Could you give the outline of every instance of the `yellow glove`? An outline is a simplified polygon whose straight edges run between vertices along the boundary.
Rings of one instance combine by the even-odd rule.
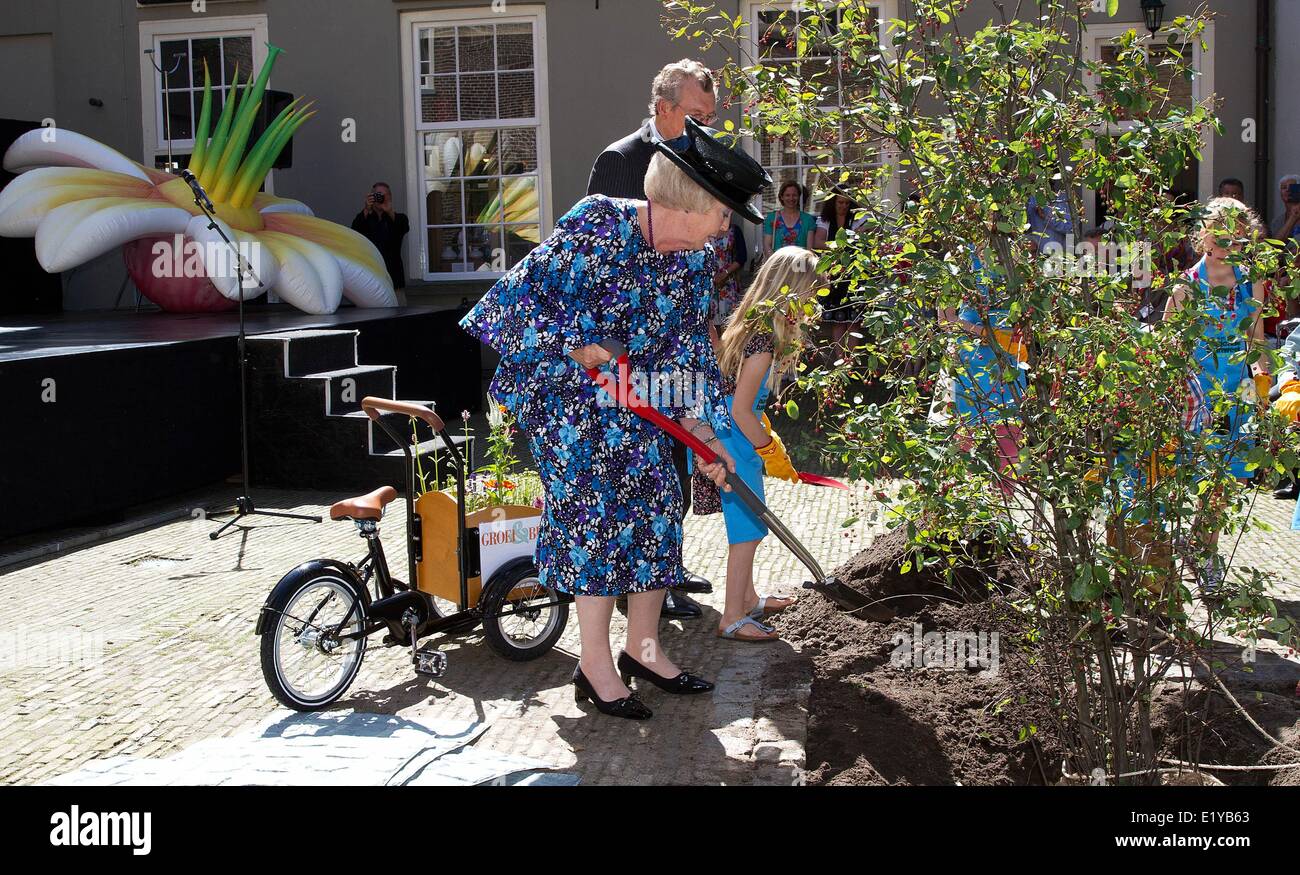
[[[1012,331],[994,328],[993,331],[996,342],[1009,353],[1008,354],[1019,362],[1026,362],[1028,357],[1027,349],[1024,343],[1018,339]]]
[[[1253,376],[1257,397],[1267,402],[1267,399],[1272,387],[1272,379],[1271,375],[1261,373]]]
[[[767,416],[763,413],[762,420],[765,430],[770,435],[771,441],[763,447],[756,447],[755,451],[763,460],[765,473],[770,476],[796,483],[800,482],[791,460],[779,436],[772,430]]]
[[[1176,440],[1171,440],[1150,456],[1147,463],[1147,472],[1152,484],[1172,476],[1176,470],[1175,463],[1178,444]]]
[[[1300,415],[1300,382],[1292,381],[1287,384],[1273,405],[1274,410],[1291,422],[1295,422]]]

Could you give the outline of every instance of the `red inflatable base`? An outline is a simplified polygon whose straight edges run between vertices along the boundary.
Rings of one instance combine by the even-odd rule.
[[[142,295],[169,313],[198,313],[227,311],[237,308],[237,302],[226,298],[219,293],[208,278],[194,268],[194,259],[190,259],[190,269],[186,269],[185,247],[192,242],[189,238],[180,238],[176,235],[153,235],[123,245],[123,254],[128,273]],[[184,240],[177,253],[177,239]]]

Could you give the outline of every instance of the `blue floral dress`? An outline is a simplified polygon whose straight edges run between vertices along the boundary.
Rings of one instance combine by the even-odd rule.
[[[575,595],[610,596],[677,586],[681,583],[682,497],[667,434],[625,409],[614,405],[567,352],[612,337],[627,346],[634,387],[669,417],[694,416],[712,424],[727,416],[719,392],[721,378],[707,331],[712,255],[708,250],[657,253],[641,235],[634,201],[587,196],[558,221],[554,232],[491,288],[460,324],[502,356],[489,391],[515,416],[526,435],[545,490],[545,507],[536,555],[542,583]]]

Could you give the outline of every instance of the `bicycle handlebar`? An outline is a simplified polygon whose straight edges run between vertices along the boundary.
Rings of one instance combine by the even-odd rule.
[[[417,404],[376,397],[368,396],[362,400],[361,407],[371,419],[378,421],[380,411],[402,414],[418,418],[424,421],[437,433],[442,432],[445,427],[440,417],[432,410]]]

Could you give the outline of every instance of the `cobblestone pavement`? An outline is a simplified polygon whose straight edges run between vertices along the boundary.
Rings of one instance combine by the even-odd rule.
[[[188,518],[8,570],[0,579],[3,620],[0,655],[0,783],[34,783],[108,755],[164,756],[202,739],[230,735],[278,709],[262,680],[254,623],[261,604],[278,578],[301,561],[320,556],[359,560],[365,548],[350,524],[343,522],[303,523],[256,516],[215,543],[207,538],[214,522]],[[662,643],[679,663],[717,681],[713,695],[675,698],[652,688],[642,694],[657,716],[644,724],[611,719],[577,707],[569,684],[579,638],[575,614],[555,651],[532,663],[511,663],[495,655],[476,633],[447,642],[450,670],[441,680],[420,679],[410,668],[408,649],[379,647],[375,636],[353,687],[335,707],[451,720],[490,716],[495,722],[479,745],[544,760],[578,773],[584,783],[791,783],[801,763],[808,671],[789,646],[724,642],[713,637],[723,596],[726,543],[719,517],[691,517],[687,520],[687,566],[715,581],[715,595],[698,597],[707,610],[700,621],[664,623]],[[869,540],[867,520],[844,530],[851,495],[843,491],[777,484],[771,487],[772,507],[830,568]],[[761,548],[755,573],[760,592],[792,592],[803,578],[796,560],[775,541]],[[317,513],[338,496],[302,492],[258,492],[262,509]],[[405,577],[401,516],[393,515],[383,529],[383,543],[398,576]],[[616,611],[612,639],[620,646],[625,626]]]
[[[278,707],[263,683],[253,627],[261,603],[278,577],[302,560],[319,556],[359,559],[364,548],[348,523],[308,524],[257,516],[216,543],[207,539],[215,524],[202,519],[184,519],[9,570],[0,577],[0,783],[35,783],[108,755],[165,756],[202,739],[230,735],[275,713]],[[478,744],[506,753],[536,757],[579,775],[583,783],[797,783],[802,765],[809,667],[790,646],[726,643],[713,637],[722,600],[726,545],[719,517],[690,517],[687,522],[687,566],[716,582],[703,620],[664,624],[663,644],[677,661],[717,681],[713,695],[675,698],[652,688],[643,693],[656,718],[642,723],[609,719],[576,706],[569,683],[579,632],[574,614],[556,650],[533,663],[510,663],[496,656],[475,633],[447,643],[449,672],[436,682],[415,676],[406,649],[372,647],[350,692],[334,707],[438,719],[493,718],[493,726]],[[881,522],[864,489],[849,492],[768,482],[771,506],[829,570],[869,543]],[[1277,531],[1252,533],[1238,551],[1283,576],[1278,594],[1293,615],[1300,610],[1300,533],[1289,532],[1290,504],[1262,496],[1256,509]],[[805,575],[795,559],[771,537],[760,551],[755,576],[760,592],[791,594]],[[259,492],[258,507],[320,513],[335,496],[318,493]],[[400,569],[405,548],[396,515],[383,530],[386,551]],[[616,648],[625,630],[616,611],[613,634]]]

